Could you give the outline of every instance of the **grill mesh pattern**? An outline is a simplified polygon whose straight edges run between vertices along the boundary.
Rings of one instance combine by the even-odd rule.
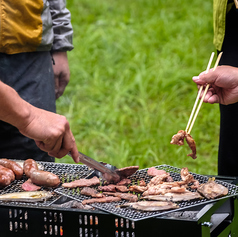
[[[237,186],[220,180],[216,180],[216,182],[228,188],[229,192],[225,197],[214,199],[216,200],[209,200],[205,198],[200,200],[196,200],[188,201],[177,202],[180,208],[176,209],[167,211],[160,211],[146,212],[130,209],[132,208],[123,208],[117,207],[120,205],[129,202],[124,200],[119,202],[107,203],[95,203],[90,205],[99,209],[119,216],[125,218],[135,221],[141,220],[166,214],[176,211],[179,211],[191,207],[203,204],[207,204],[218,200],[238,195],[238,188]],[[60,194],[67,196],[76,200],[81,201],[85,199],[91,198],[80,194],[80,188],[70,189],[59,187],[54,191]],[[150,181],[152,177],[147,175],[148,168],[139,170],[129,178],[132,180],[132,184],[137,184],[137,181],[144,179],[147,184]],[[175,182],[181,180],[180,173],[181,169],[174,167],[166,165],[161,165],[159,166],[154,166],[158,169],[162,169],[169,173],[173,178]],[[202,175],[195,174],[190,172],[199,183],[205,183],[208,181],[209,177]]]
[[[39,163],[43,168],[43,170],[51,172],[59,176],[61,182],[64,182],[70,179],[71,179],[71,175],[78,179],[87,177],[92,171],[87,166],[83,165],[66,164],[47,162],[36,162]],[[43,188],[42,186],[41,190],[52,191],[53,195],[50,199],[44,202],[29,203],[21,202],[4,202],[0,201],[0,205],[2,203],[9,205],[16,205],[37,206],[47,206],[51,205],[51,203],[57,200],[61,195],[55,192],[54,193],[55,188]],[[0,190],[0,195],[3,194],[17,192],[21,192],[23,191],[21,187],[21,185],[28,179],[24,174],[22,180],[16,180],[6,187]]]

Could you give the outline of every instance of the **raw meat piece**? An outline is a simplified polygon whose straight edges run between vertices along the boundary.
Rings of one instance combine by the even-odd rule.
[[[32,183],[31,179],[28,179],[27,181],[22,184],[22,189],[25,191],[37,191],[41,189],[41,187],[36,185]]]

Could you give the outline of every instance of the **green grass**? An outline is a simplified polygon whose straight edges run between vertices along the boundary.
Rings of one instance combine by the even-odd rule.
[[[180,147],[170,144],[171,137],[179,130],[185,128],[196,97],[197,89],[192,80],[192,76],[197,75],[206,68],[211,52],[215,50],[213,45],[212,12],[212,1],[192,1],[179,0],[175,2],[171,0],[102,0],[98,1],[90,0],[68,0],[67,5],[71,12],[74,31],[74,45],[75,49],[68,54],[71,72],[71,80],[64,94],[57,102],[57,112],[66,116],[69,121],[76,139],[78,150],[98,160],[110,163],[119,167],[138,165],[142,168],[150,167],[155,165],[166,164],[182,168],[186,166],[190,171],[203,174],[217,174],[217,162],[219,127],[219,112],[218,105],[203,104],[191,134],[196,141],[198,158],[194,160],[187,156],[189,150],[187,145]],[[64,157],[56,162],[62,162],[73,163],[72,158]]]

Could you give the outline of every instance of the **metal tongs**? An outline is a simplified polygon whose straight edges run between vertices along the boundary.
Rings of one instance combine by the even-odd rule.
[[[79,161],[84,164],[91,168],[92,168],[99,171],[103,174],[103,178],[104,178],[110,183],[115,183],[119,182],[122,178],[119,173],[117,173],[115,168],[113,169],[112,167],[112,170],[108,168],[101,163],[91,158],[80,152],[78,152],[79,154]],[[69,151],[68,155],[71,156],[71,154]]]

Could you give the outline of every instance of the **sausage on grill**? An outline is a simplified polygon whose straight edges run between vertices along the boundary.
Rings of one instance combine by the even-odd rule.
[[[1,165],[7,168],[12,170],[15,175],[16,179],[21,179],[23,174],[23,169],[19,164],[14,161],[7,159],[4,158],[0,159],[0,165]]]
[[[55,187],[59,185],[60,184],[60,180],[58,176],[50,172],[46,171],[38,170],[34,170],[36,171],[31,172],[30,176],[32,183],[36,184],[37,185],[48,187]]]
[[[8,185],[13,181],[15,180],[15,176],[12,170],[5,167],[1,165],[0,166],[0,186],[4,187]]]
[[[27,159],[26,161],[25,159],[23,166],[23,170],[26,176],[29,178],[32,172],[36,170],[38,170],[38,166],[36,161],[32,159]]]

